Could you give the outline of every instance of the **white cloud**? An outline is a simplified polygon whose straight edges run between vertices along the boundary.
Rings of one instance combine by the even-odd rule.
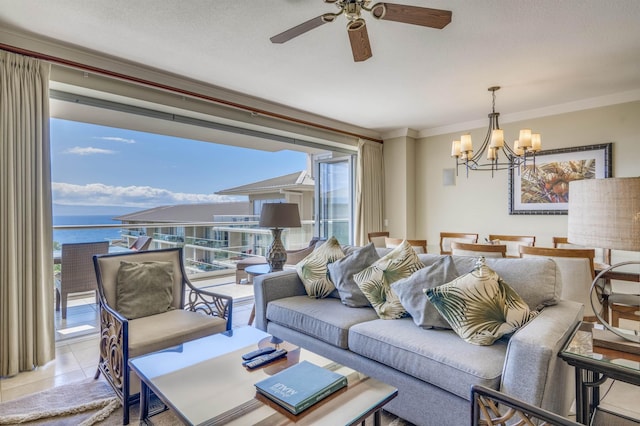
[[[115,154],[116,151],[105,149],[90,147],[75,147],[68,149],[64,152],[70,154],[80,155],[82,156],[86,155],[105,154]]]
[[[129,139],[117,137],[94,137],[94,139],[106,140],[109,141],[120,142],[129,144],[133,144],[137,142],[133,139]]]
[[[86,205],[119,206],[149,208],[165,205],[223,202],[238,201],[245,198],[211,194],[199,194],[174,192],[164,189],[145,186],[111,186],[98,183],[79,185],[57,182],[52,183],[53,199],[56,204],[63,205]]]

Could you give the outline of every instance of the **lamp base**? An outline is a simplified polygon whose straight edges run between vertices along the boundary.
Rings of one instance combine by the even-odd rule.
[[[286,250],[281,240],[282,229],[278,228],[271,229],[273,240],[271,244],[268,249],[266,257],[268,263],[270,267],[270,271],[281,271],[287,259],[287,255]]]

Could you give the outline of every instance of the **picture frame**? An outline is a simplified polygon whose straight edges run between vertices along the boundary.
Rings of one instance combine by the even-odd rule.
[[[574,180],[612,177],[612,143],[599,144],[541,151],[537,153],[534,160],[533,156],[527,156],[526,164],[522,164],[518,167],[510,170],[509,177],[509,215],[563,215],[568,213],[569,182]]]

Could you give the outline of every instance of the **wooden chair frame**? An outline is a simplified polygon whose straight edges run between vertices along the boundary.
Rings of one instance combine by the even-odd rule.
[[[591,272],[591,282],[595,279],[595,265],[594,261],[595,253],[595,249],[579,248],[555,248],[541,247],[519,246],[520,256],[525,255],[548,257],[581,258],[587,258],[589,263]],[[603,314],[604,319],[608,317],[608,309],[609,309],[606,292],[601,286],[596,289],[598,298],[602,304]],[[596,321],[596,316],[585,316],[584,321]]]
[[[452,254],[456,250],[463,250],[467,251],[478,252],[479,257],[483,253],[500,253],[502,258],[506,257],[507,246],[503,244],[489,244],[467,243],[460,242],[456,241],[452,241],[451,244],[452,250]]]
[[[427,253],[427,239],[406,239],[407,243],[413,247],[418,247],[423,249],[422,253]],[[405,240],[400,238],[395,238],[385,237],[385,247],[395,247],[401,244]]]
[[[514,249],[517,251],[511,255],[509,252],[510,243],[516,243],[520,242],[523,245],[531,246],[535,246],[536,238],[535,236],[506,235],[502,235],[490,234],[488,237],[489,241],[499,240],[502,245],[506,242],[507,248],[507,257],[520,257],[519,253],[516,247],[511,246],[512,250]]]
[[[446,255],[450,255],[452,254],[451,250],[444,250],[444,243],[445,239],[449,239],[456,240],[454,239],[463,240],[469,240],[461,242],[468,242],[477,243],[478,239],[478,233],[466,233],[444,232],[440,232],[440,244],[439,242],[440,249],[440,254]]]

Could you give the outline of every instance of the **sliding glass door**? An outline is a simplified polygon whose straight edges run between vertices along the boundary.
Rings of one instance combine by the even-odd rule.
[[[354,156],[316,160],[316,194],[315,213],[316,235],[324,239],[335,236],[341,244],[353,244],[353,238],[354,170]]]

